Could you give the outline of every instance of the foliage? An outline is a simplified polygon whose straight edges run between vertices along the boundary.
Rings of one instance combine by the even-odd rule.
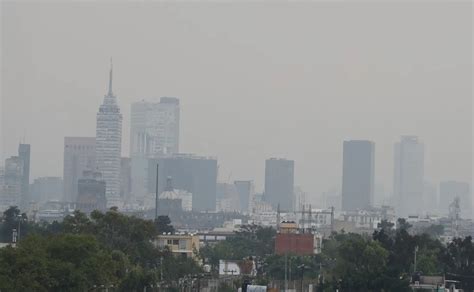
[[[474,244],[471,237],[469,236],[463,239],[456,238],[448,245],[444,255],[443,256],[443,260],[445,264],[444,268],[447,275],[455,279],[463,282],[462,288],[466,291],[470,291],[474,290]]]
[[[25,217],[21,224],[22,236],[17,248],[8,247],[0,250],[0,291],[84,291],[101,285],[118,287],[120,291],[143,291],[144,287],[158,282],[162,277],[164,281],[177,280],[185,275],[201,273],[201,269],[194,260],[175,257],[170,252],[157,249],[152,242],[160,230],[174,231],[167,216],[161,217],[155,222],[121,214],[115,208],[103,213],[95,210],[89,216],[78,211],[66,217],[61,223],[55,222],[51,224],[27,222]],[[15,207],[7,210],[2,218],[1,231],[7,238],[6,242],[11,240],[11,229],[17,227],[20,211]]]
[[[120,263],[114,260],[109,251],[102,249],[94,237],[87,235],[77,235],[65,234],[45,237],[36,235],[30,236],[20,242],[17,248],[8,247],[0,250],[0,290],[5,291],[67,291],[74,290],[83,291],[98,283],[116,283]]]
[[[169,233],[174,233],[174,228],[171,224],[171,221],[169,217],[164,215],[161,215],[155,220],[155,224],[158,234]]]
[[[225,241],[221,241],[214,245],[201,248],[200,255],[204,262],[211,265],[215,273],[216,271],[220,260],[241,260],[248,257],[262,258],[269,255],[273,254],[274,248],[274,239],[277,232],[271,227],[265,227],[254,225],[246,225],[241,227],[241,229],[235,236],[229,237]]]

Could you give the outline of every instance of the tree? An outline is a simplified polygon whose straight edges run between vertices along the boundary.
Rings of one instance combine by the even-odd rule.
[[[157,217],[159,218],[155,219],[155,224],[157,231],[158,234],[169,233],[174,233],[174,228],[171,224],[171,221],[169,217],[168,216],[163,215]]]
[[[117,281],[115,268],[117,267],[109,252],[101,248],[93,236],[65,234],[66,235],[48,236],[31,235],[20,242],[16,248],[8,247],[0,250],[0,290],[11,291],[84,291],[96,284],[109,284]]]
[[[0,230],[1,242],[11,242],[12,238],[12,230],[18,228],[18,220],[20,216],[20,211],[18,207],[16,206],[12,206],[3,212],[1,229]]]
[[[78,210],[75,210],[72,215],[69,215],[64,218],[62,225],[64,232],[68,233],[77,234],[92,233],[93,231],[92,227],[92,223],[85,213],[83,213]]]
[[[406,219],[402,218],[399,218],[397,221],[397,229],[402,230],[408,231],[412,226],[412,225],[407,222]]]
[[[463,282],[462,288],[466,291],[470,291],[474,290],[474,244],[471,235],[463,239],[461,238],[455,238],[447,247],[443,256],[443,262],[445,266],[444,268],[447,276],[451,279],[459,280]]]

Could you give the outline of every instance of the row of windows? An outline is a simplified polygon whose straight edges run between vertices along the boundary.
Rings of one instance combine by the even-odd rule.
[[[65,145],[65,149],[66,148],[77,150],[94,150],[95,148],[95,146],[81,145]]]
[[[187,240],[181,239],[182,240],[176,239],[169,239],[165,240],[159,240],[159,245],[160,247],[164,247],[165,245],[172,246],[170,245],[177,246],[178,246],[178,249],[183,250],[185,250],[187,247]]]

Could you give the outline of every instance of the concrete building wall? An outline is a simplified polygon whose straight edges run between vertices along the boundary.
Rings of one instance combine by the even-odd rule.
[[[314,240],[314,234],[298,234],[286,233],[284,234],[277,234],[275,241],[275,253],[278,255],[283,255],[286,253],[300,255],[310,255],[314,254],[314,247],[315,249]]]

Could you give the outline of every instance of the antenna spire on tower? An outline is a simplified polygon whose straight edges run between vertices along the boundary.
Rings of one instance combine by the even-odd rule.
[[[109,83],[108,94],[109,96],[113,95],[112,88],[113,72],[113,66],[112,57],[110,60],[110,66],[109,79]]]

